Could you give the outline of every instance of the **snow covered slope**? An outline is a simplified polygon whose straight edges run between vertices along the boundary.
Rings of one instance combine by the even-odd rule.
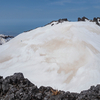
[[[34,30],[27,32],[25,32],[17,36],[16,37],[0,47],[0,75],[4,76],[5,77],[12,74],[16,72],[23,72],[24,75],[32,82],[38,86],[51,86],[56,89],[59,89],[67,91],[80,92],[81,90],[88,89],[91,85],[95,85],[100,83],[100,27],[93,22],[88,22],[90,21],[84,22],[66,22],[68,21],[61,23],[57,24],[56,22],[52,27],[51,25],[52,23],[46,26],[38,28]]]

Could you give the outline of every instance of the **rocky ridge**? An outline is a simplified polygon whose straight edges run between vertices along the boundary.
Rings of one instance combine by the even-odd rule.
[[[98,18],[94,17],[93,20],[90,20],[86,17],[81,17],[83,18],[78,17],[78,21],[87,21],[94,22],[98,25],[100,26],[100,17],[96,17]],[[53,25],[61,23],[65,21],[69,21],[68,20],[67,18],[62,18],[64,19],[60,19],[56,21],[55,20],[50,22],[51,23],[46,24],[49,25],[53,26]]]
[[[95,86],[91,86],[91,88],[87,90],[83,91],[80,93],[74,93],[66,92],[59,90],[54,90],[54,89],[50,87],[46,87],[42,86],[39,88],[28,80],[26,77],[25,79],[22,73],[15,73],[14,75],[6,77],[5,80],[1,75],[0,78],[0,100],[100,100],[100,85]]]
[[[78,21],[87,21],[87,20],[91,22],[95,22],[96,24],[100,26],[100,17],[96,17],[98,18],[94,17],[93,20],[89,20],[88,18],[84,17],[80,18],[79,16]]]

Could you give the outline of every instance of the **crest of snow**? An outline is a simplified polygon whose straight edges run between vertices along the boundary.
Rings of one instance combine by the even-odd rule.
[[[88,89],[91,85],[95,85],[100,83],[100,27],[94,23],[92,22],[62,22],[64,23],[60,23],[53,26],[48,25],[44,27],[41,27],[31,31],[27,32],[25,32],[17,36],[16,37],[0,47],[0,75],[2,75],[5,77],[12,74],[16,72],[22,72],[24,75],[26,77],[39,87],[40,86],[51,86],[56,89],[75,92],[79,92],[85,89]]]

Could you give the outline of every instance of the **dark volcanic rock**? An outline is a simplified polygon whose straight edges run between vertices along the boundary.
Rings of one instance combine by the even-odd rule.
[[[79,16],[78,21],[82,21],[82,20]]]
[[[9,86],[8,82],[5,80],[2,82],[2,90],[3,94],[6,94],[10,87]]]
[[[58,23],[61,23],[65,21],[68,21],[66,17],[65,19],[60,19],[59,18]]]
[[[83,21],[90,20],[88,18],[84,17],[80,18],[79,16],[78,21]]]
[[[88,18],[84,17],[82,17],[82,21],[89,20]]]
[[[23,74],[21,73],[15,73],[14,75],[10,76],[9,76],[4,79],[2,78],[4,77],[0,76],[0,100],[100,100],[100,85],[95,86],[91,86],[90,89],[83,91],[79,94],[80,93],[73,93],[61,91],[55,90],[54,89],[50,87],[46,87],[42,86],[39,88],[30,82],[28,79],[24,78]]]
[[[95,22],[97,22],[97,18],[94,17],[93,20]]]

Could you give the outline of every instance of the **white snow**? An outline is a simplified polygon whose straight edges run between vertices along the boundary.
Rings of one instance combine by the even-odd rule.
[[[56,89],[74,92],[79,92],[86,89],[90,88],[91,85],[96,85],[100,83],[100,27],[93,22],[87,22],[65,22],[53,25],[53,26],[49,25],[42,27],[36,29],[31,31],[22,33],[0,47],[0,75],[4,76],[5,77],[13,74],[16,72],[22,72],[26,78],[27,78],[32,82],[38,86],[50,86]]]

